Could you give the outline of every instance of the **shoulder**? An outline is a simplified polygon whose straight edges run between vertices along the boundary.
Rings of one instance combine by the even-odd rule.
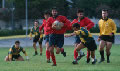
[[[61,15],[57,16],[61,18],[66,18],[66,16]]]
[[[110,18],[108,19],[110,22],[114,22],[114,20]]]

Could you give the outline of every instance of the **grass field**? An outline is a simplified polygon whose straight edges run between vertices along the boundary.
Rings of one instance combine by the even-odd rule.
[[[113,45],[112,49],[111,50],[111,56],[110,58],[111,62],[109,65],[106,61],[100,64],[97,61],[96,65],[92,65],[91,62],[88,64],[84,61],[86,61],[86,57],[84,57],[80,60],[78,65],[74,65],[72,64],[73,58],[73,50],[74,50],[73,46],[64,46],[65,50],[67,53],[67,57],[63,57],[61,54],[57,55],[56,56],[57,65],[56,67],[50,66],[53,64],[51,63],[46,63],[45,48],[43,50],[43,54],[42,56],[38,55],[36,56],[32,56],[33,54],[33,49],[34,48],[30,47],[25,48],[29,56],[30,60],[28,61],[23,61],[19,62],[21,61],[14,62],[16,61],[10,62],[6,62],[5,63],[4,58],[7,54],[9,48],[0,48],[0,71],[120,71],[120,45]],[[99,61],[100,56],[98,50],[96,50],[96,57]],[[86,54],[86,49],[84,49],[83,50]],[[23,55],[25,59],[25,56],[24,56],[22,52],[21,55]]]

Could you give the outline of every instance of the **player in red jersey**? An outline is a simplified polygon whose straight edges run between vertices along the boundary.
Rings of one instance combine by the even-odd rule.
[[[65,57],[66,55],[66,51],[65,53],[63,48],[62,48],[64,44],[64,34],[66,31],[67,27],[70,23],[70,22],[65,16],[59,15],[58,16],[58,12],[56,8],[53,8],[52,11],[52,18],[51,16],[48,20],[48,25],[47,26],[49,27],[50,33],[49,38],[49,42],[51,57],[53,62],[53,66],[56,66],[56,60],[54,54],[54,48],[56,45],[57,49],[56,47],[57,51],[56,49],[56,54],[59,54],[61,52]],[[62,25],[61,29],[57,30],[56,25],[54,25],[52,24],[56,21],[59,21],[63,26]]]
[[[47,24],[47,21],[50,16],[50,13],[47,11],[45,11],[44,16],[43,23],[39,28],[39,32],[41,32],[44,27],[44,32],[45,38],[44,36],[46,48],[46,53],[47,63],[50,63],[50,57],[49,44],[49,36],[50,32],[47,26],[48,22]]]

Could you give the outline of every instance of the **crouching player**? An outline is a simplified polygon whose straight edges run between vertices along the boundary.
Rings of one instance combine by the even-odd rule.
[[[80,37],[81,42],[79,43],[75,49],[79,54],[79,51],[83,48],[87,47],[91,52],[92,64],[94,64],[98,61],[97,60],[95,57],[95,51],[97,48],[97,46],[94,39],[90,33],[89,31],[82,27],[79,27],[81,26],[77,23],[74,23],[72,26],[74,31],[75,32],[69,35],[65,35],[65,37],[69,37],[75,35],[79,35]],[[77,59],[73,61],[73,64],[78,64]]]
[[[39,27],[38,24],[40,23],[36,20],[34,23],[34,28],[33,26],[30,32],[30,40],[32,40],[32,34],[36,35],[35,36],[33,39],[33,46],[35,50],[35,54],[33,56],[39,55],[38,54],[36,46],[36,43],[39,42],[40,51],[40,55],[42,55],[42,46],[43,36],[44,35],[39,32]]]
[[[23,57],[20,55],[21,50],[25,55],[27,60],[29,60],[29,58],[26,53],[26,51],[20,46],[20,42],[19,41],[15,41],[15,45],[14,45],[9,49],[8,56],[6,56],[5,61],[24,61]]]

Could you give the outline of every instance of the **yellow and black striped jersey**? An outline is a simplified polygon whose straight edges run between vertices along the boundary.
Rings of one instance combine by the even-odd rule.
[[[99,25],[100,32],[100,36],[103,35],[111,35],[109,34],[114,33],[115,34],[117,29],[116,26],[115,22],[111,19],[109,18],[106,20],[100,19],[98,23]]]
[[[16,48],[14,44],[9,50],[8,55],[9,53],[9,58],[12,58],[12,55],[19,55],[21,51],[26,55],[24,56],[27,56],[26,52],[22,47]]]
[[[75,34],[80,36],[80,37],[81,42],[85,42],[84,43],[90,39],[92,38],[92,37],[91,33],[87,30],[85,28],[81,27],[80,30],[76,31],[74,31]]]
[[[40,38],[43,38],[43,34],[40,34],[38,25],[37,27],[32,27],[31,31],[30,32],[30,36],[31,38],[33,33],[35,36],[40,36]]]

